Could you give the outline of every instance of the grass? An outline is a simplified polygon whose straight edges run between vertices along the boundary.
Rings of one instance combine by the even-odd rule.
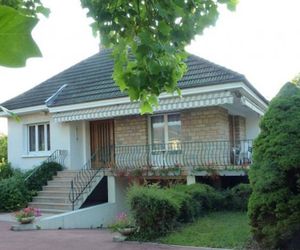
[[[248,224],[248,219],[246,213],[240,212],[214,212],[216,213],[211,213],[206,216],[199,219],[193,223],[184,226],[177,231],[170,234],[165,237],[160,239],[161,244],[162,243],[177,245],[205,247],[228,248],[242,248],[250,237],[250,228]]]

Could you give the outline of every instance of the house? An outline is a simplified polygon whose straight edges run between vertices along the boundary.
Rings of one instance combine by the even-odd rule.
[[[21,123],[8,116],[8,159],[16,168],[29,169],[50,157],[63,159],[66,170],[64,175],[69,177],[66,192],[70,189],[70,180],[72,180],[72,197],[84,194],[83,188],[76,185],[81,181],[88,183],[93,179],[98,178],[91,190],[107,175],[108,200],[116,202],[117,190],[123,190],[122,185],[128,185],[124,182],[118,187],[119,178],[117,172],[139,170],[134,174],[142,174],[147,178],[163,178],[157,171],[170,169],[183,171],[173,177],[186,179],[188,183],[195,182],[195,176],[206,175],[209,169],[216,169],[224,175],[241,175],[240,170],[251,163],[252,141],[259,133],[259,119],[267,109],[268,101],[240,74],[193,55],[187,58],[188,71],[178,85],[182,90],[182,97],[165,94],[160,95],[159,106],[155,108],[153,115],[139,115],[139,103],[131,103],[126,94],[121,92],[112,80],[113,64],[110,50],[101,50],[99,53],[77,64],[24,93],[1,104],[21,117]],[[78,209],[87,198],[88,193],[84,199],[73,206]],[[173,174],[167,174],[165,178],[172,178]],[[101,176],[96,175],[101,169]]]

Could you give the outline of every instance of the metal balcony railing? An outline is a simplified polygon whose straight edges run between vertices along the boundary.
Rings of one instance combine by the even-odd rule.
[[[153,168],[180,167],[194,168],[199,167],[214,167],[237,166],[246,166],[251,164],[252,160],[252,156],[253,140],[241,140],[236,142],[226,141],[204,141],[180,142],[164,144],[136,145],[115,145],[109,146],[104,149],[99,149],[97,156],[94,157],[93,165],[100,168],[104,168],[113,167],[117,169],[131,169],[147,167]]]

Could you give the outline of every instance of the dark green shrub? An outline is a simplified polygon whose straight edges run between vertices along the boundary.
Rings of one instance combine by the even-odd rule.
[[[0,182],[3,179],[9,178],[9,177],[13,176],[14,172],[14,169],[12,168],[10,163],[5,163],[1,164],[0,162]]]
[[[26,207],[28,202],[31,198],[31,194],[30,193],[27,189],[24,183],[24,179],[19,176],[14,176],[9,178],[1,180],[0,183],[0,211],[13,211]]]
[[[230,189],[228,189],[222,192],[223,198],[223,208],[226,210],[232,210],[247,211],[249,197],[250,197],[252,190],[250,184],[239,184]]]
[[[247,211],[248,203],[249,198],[252,192],[252,190],[250,184],[239,184],[235,186],[230,190],[232,194],[233,198],[233,203],[232,210],[236,210]]]
[[[178,202],[180,208],[179,209],[179,214],[176,221],[185,223],[188,222],[192,222],[197,216],[198,203],[192,198],[190,194],[183,192],[177,191],[173,189],[165,189],[165,191],[169,193],[172,198]]]
[[[197,203],[196,208],[196,212],[197,216],[201,215],[205,212],[207,212],[215,210],[220,210],[222,207],[223,198],[221,194],[218,192],[212,187],[208,185],[204,184],[193,184],[191,185],[177,185],[173,188],[178,191],[184,192],[190,195],[195,202]]]
[[[138,186],[131,186],[127,194],[128,202],[134,219],[138,227],[138,231],[135,236],[137,238],[140,240],[148,240],[156,238],[165,234],[173,229],[175,225],[180,212],[180,204],[176,198],[175,200],[172,193],[167,191],[156,186],[150,186],[146,187]]]
[[[280,248],[284,249],[288,243],[295,235],[299,235],[300,229],[300,125],[300,89],[294,84],[288,83],[282,89],[276,97],[272,101],[260,124],[261,132],[254,144],[253,164],[249,171],[250,183],[253,191],[249,201],[248,209],[248,213],[253,232],[256,239],[264,249],[273,249]]]
[[[55,174],[56,176],[57,171],[61,171],[63,168],[61,165],[55,162],[52,162],[46,163],[45,162],[41,164],[41,166],[34,168],[36,169],[30,170],[27,174],[28,178],[29,177],[26,181],[26,185],[29,190],[33,190],[37,191],[41,190],[43,186],[47,184],[47,181],[52,179]]]

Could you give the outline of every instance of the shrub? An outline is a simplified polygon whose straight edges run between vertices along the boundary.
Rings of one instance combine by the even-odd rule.
[[[174,188],[175,190],[183,192],[189,194],[196,203],[196,212],[197,216],[201,215],[205,212],[211,211],[214,210],[220,210],[222,207],[223,198],[221,194],[218,192],[212,187],[208,185],[204,184],[193,184],[191,185],[176,185]]]
[[[31,195],[29,191],[27,189],[24,183],[24,179],[17,175],[6,179],[1,180],[0,183],[0,211],[13,211],[27,206],[28,201],[31,199]]]
[[[29,190],[33,190],[37,191],[42,189],[43,186],[47,184],[47,181],[52,179],[55,174],[56,176],[57,171],[61,171],[63,168],[61,165],[55,162],[51,162],[47,163],[45,162],[40,165],[41,166],[34,168],[36,169],[30,170],[27,174],[28,178],[29,177],[26,181],[26,185]]]
[[[191,222],[197,217],[198,203],[194,200],[190,194],[178,191],[174,189],[165,189],[165,191],[169,193],[173,200],[174,198],[179,205],[179,214],[177,218],[175,219],[179,222],[184,222],[182,223]]]
[[[253,164],[249,171],[250,183],[253,191],[249,201],[248,209],[248,213],[253,232],[256,239],[264,249],[269,249],[284,248],[295,235],[299,236],[300,228],[300,155],[299,151],[300,145],[300,89],[294,84],[289,83],[284,86],[276,97],[271,102],[268,110],[260,123],[261,132],[254,144]]]
[[[9,178],[9,177],[13,176],[14,172],[14,169],[12,168],[10,163],[0,163],[0,182],[3,179]]]
[[[151,186],[145,187],[133,185],[129,190],[127,194],[128,202],[134,219],[138,228],[138,230],[135,237],[141,240],[148,240],[156,238],[165,234],[174,228],[177,219],[180,213],[180,204],[177,199],[174,199],[174,195],[169,192],[156,186]]]
[[[7,136],[0,136],[0,164],[2,161],[2,163],[7,161]]]
[[[252,190],[250,184],[239,184],[230,189],[228,189],[222,192],[223,196],[223,208],[227,210],[232,210],[247,211],[249,197],[250,197]]]

